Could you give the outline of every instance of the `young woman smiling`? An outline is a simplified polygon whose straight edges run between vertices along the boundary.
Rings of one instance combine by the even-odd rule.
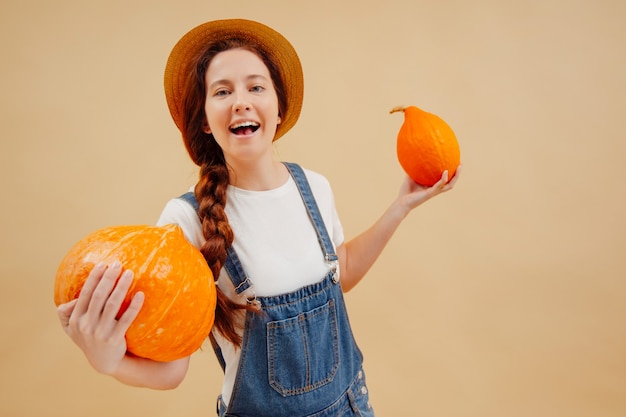
[[[202,252],[217,279],[218,297],[215,326],[209,336],[225,375],[217,406],[218,416],[301,416],[373,416],[363,369],[363,358],[351,330],[343,294],[355,286],[369,270],[403,219],[416,207],[435,196],[453,188],[459,173],[447,184],[447,173],[433,186],[425,189],[406,177],[395,200],[370,228],[346,242],[328,180],[318,173],[274,159],[273,142],[288,132],[298,119],[302,107],[303,80],[300,62],[291,44],[277,31],[255,21],[237,19],[206,22],[184,35],[171,52],[165,71],[165,88],[168,105],[191,159],[200,167],[198,182],[181,196],[168,201],[157,224],[177,223],[184,230],[186,238]],[[118,308],[129,287],[133,273],[125,272],[116,285],[122,269],[119,263],[107,267],[101,266],[92,271],[78,300],[58,307],[60,322],[96,370],[131,385],[163,389],[176,387],[186,374],[189,358],[165,364],[127,355],[124,333],[142,306],[143,294],[138,294],[119,322],[102,313],[105,308]]]

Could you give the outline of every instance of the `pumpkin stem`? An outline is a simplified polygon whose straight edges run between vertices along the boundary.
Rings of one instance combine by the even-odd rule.
[[[397,106],[393,108],[392,108],[389,113],[391,114],[395,112],[399,112],[402,111],[403,113],[406,108],[406,106]]]

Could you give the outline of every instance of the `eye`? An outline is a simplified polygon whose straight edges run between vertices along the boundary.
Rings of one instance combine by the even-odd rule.
[[[254,92],[259,93],[264,91],[266,89],[263,86],[259,85],[255,85],[249,90],[252,92]]]
[[[230,91],[226,89],[218,89],[212,94],[215,96],[225,96],[231,93],[230,92]]]

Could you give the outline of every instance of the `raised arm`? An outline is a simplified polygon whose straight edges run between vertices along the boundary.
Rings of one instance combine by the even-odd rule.
[[[405,217],[415,208],[430,199],[453,188],[460,175],[461,166],[459,166],[453,179],[448,184],[448,171],[444,172],[440,180],[431,187],[423,187],[406,177],[402,185],[398,196],[379,219],[368,229],[351,240],[341,245],[337,249],[340,267],[340,273],[343,291],[346,292],[353,288],[361,280],[377,259]]]
[[[116,316],[133,279],[132,271],[122,272],[122,266],[118,261],[108,267],[102,264],[95,266],[87,278],[78,298],[56,308],[63,329],[83,352],[93,368],[100,373],[111,376],[128,385],[146,387],[154,389],[171,389],[178,386],[186,374],[189,362],[189,357],[170,362],[159,362],[134,356],[127,353],[125,335],[130,325],[137,315],[143,303],[144,294],[140,293],[136,294],[124,314],[116,321]]]

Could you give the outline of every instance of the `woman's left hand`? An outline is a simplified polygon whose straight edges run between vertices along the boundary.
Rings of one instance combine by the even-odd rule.
[[[451,190],[455,185],[458,180],[462,169],[462,165],[459,165],[453,178],[448,183],[448,170],[444,171],[439,181],[430,187],[423,186],[415,182],[407,176],[400,189],[399,197],[403,202],[405,204],[408,211],[413,209],[432,198],[444,192]]]

